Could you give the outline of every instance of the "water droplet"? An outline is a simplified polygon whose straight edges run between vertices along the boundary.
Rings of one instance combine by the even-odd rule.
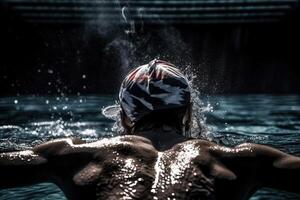
[[[14,100],[14,104],[18,104],[18,100]]]

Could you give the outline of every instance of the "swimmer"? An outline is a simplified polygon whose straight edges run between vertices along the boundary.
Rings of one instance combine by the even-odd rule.
[[[257,190],[263,187],[268,187],[300,194],[300,187],[297,183],[300,179],[300,158],[267,146],[248,143],[231,148],[223,146],[204,140],[187,138],[191,125],[192,104],[189,84],[183,74],[173,65],[164,61],[155,60],[147,64],[139,67],[130,72],[123,82],[119,94],[121,121],[125,130],[124,134],[117,137],[104,139],[91,143],[86,143],[79,139],[61,139],[52,141],[36,146],[30,150],[0,154],[0,188],[20,187],[43,182],[51,182],[57,185],[64,193],[69,200],[86,200],[103,199],[107,200],[124,199],[159,199],[163,200],[174,199],[224,199],[236,200],[247,199]]]

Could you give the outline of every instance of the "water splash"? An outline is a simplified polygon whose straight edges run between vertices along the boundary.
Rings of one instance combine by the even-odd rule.
[[[114,105],[107,106],[102,108],[102,114],[106,117],[114,121],[113,126],[112,125],[111,130],[114,134],[114,135],[118,135],[124,133],[125,130],[124,129],[121,122],[120,107],[120,105],[118,101],[117,102],[116,100]]]
[[[213,112],[213,107],[209,102],[208,100],[205,104],[205,102],[201,100],[201,94],[200,90],[195,83],[197,77],[191,65],[189,65],[184,69],[182,70],[184,74],[187,78],[189,82],[191,90],[191,99],[193,104],[192,111],[192,120],[191,135],[188,136],[190,137],[197,138],[201,138],[211,140],[214,138],[212,130],[207,124],[206,122],[207,118],[206,117],[206,113],[211,112]]]
[[[126,23],[127,23],[127,19],[125,13],[125,11],[127,7],[123,6],[125,7],[123,7],[121,13],[122,11],[122,16],[125,22]]]

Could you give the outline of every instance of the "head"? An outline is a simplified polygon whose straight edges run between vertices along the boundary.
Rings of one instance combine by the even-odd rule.
[[[153,60],[148,64],[140,66],[133,70],[127,75],[122,84],[119,95],[121,110],[121,122],[125,130],[125,134],[134,134],[146,130],[156,129],[164,127],[168,127],[184,135],[190,130],[192,106],[191,101],[190,86],[185,76],[174,65],[164,61],[158,60]]]

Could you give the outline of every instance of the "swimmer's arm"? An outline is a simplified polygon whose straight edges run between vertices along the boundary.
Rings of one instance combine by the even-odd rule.
[[[245,144],[254,152],[252,152],[255,156],[258,161],[258,163],[255,167],[257,178],[262,187],[268,187],[283,190],[300,194],[300,187],[297,183],[300,179],[300,158],[296,156],[290,155],[274,148],[262,145],[250,144]]]
[[[245,176],[252,176],[256,182],[258,187],[268,187],[283,190],[300,194],[300,188],[299,184],[294,184],[300,180],[300,157],[295,156],[285,153],[274,148],[263,145],[253,144],[247,143],[238,146],[234,148],[215,148],[219,154],[222,158],[227,164],[231,168],[236,172]]]
[[[78,159],[75,150],[71,147],[75,144],[82,144],[83,141],[76,139],[60,139],[44,143],[33,148],[31,150],[14,152],[4,153],[0,153],[0,189],[7,188],[24,186],[44,182],[51,182],[56,183],[60,175],[61,174],[67,174],[65,173],[60,173],[61,169],[67,168],[71,165],[74,166],[81,163],[85,159]],[[86,158],[87,156],[83,157]]]
[[[43,182],[48,180],[49,175],[47,167],[47,160],[33,152],[32,150],[27,150],[29,151],[24,151],[4,153],[0,153],[0,189],[7,188],[24,186],[37,183]]]

